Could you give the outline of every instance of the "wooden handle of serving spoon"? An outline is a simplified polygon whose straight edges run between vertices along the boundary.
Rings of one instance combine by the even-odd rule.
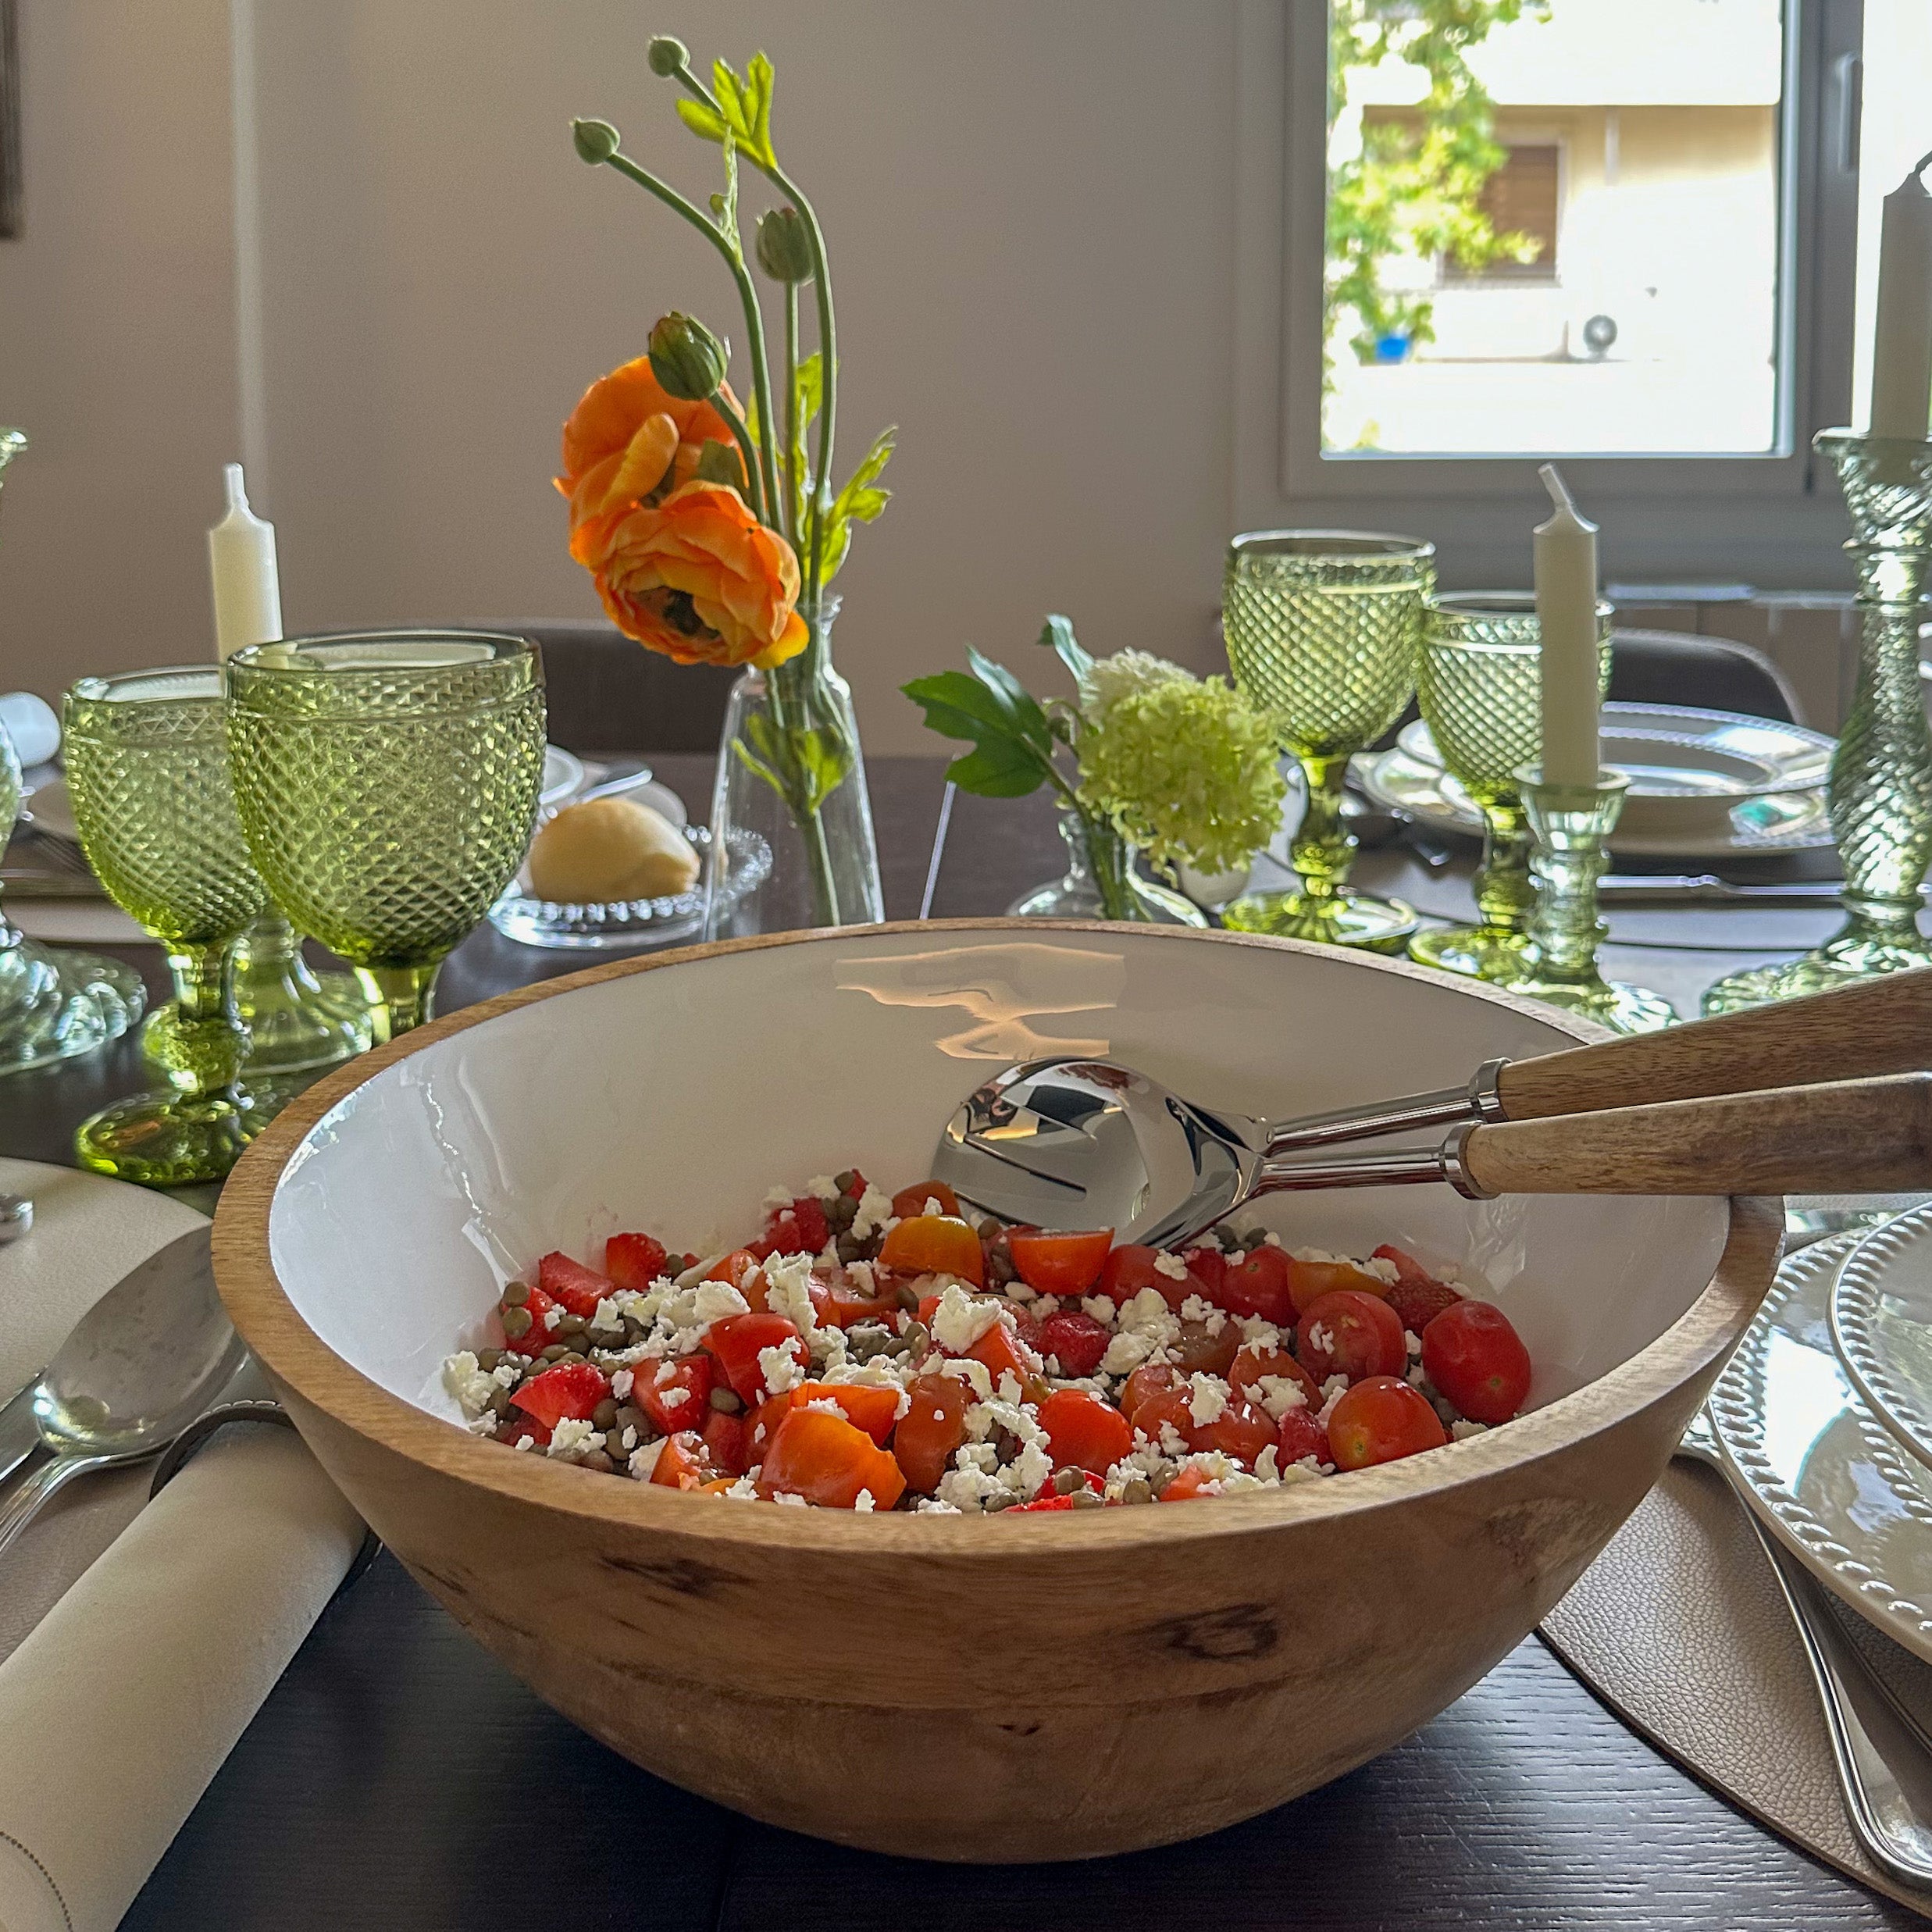
[[[1504,1064],[1497,1075],[1497,1090],[1505,1118],[1516,1121],[1827,1080],[1845,1081],[1932,1068],[1932,970],[1919,968],[1828,992],[1647,1034]]]
[[[1606,1193],[1698,1195],[1891,1192],[1932,1189],[1932,1074],[1916,1073],[1624,1107],[1590,1114],[1471,1126],[1461,1131],[1455,1157],[1475,1193]]]

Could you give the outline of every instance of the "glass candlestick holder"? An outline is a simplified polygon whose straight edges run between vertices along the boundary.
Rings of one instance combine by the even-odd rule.
[[[1546,784],[1540,765],[1524,765],[1513,775],[1535,839],[1529,867],[1537,890],[1523,975],[1512,983],[1511,991],[1583,1015],[1621,1034],[1641,1033],[1669,1026],[1677,1017],[1666,1000],[1649,989],[1604,979],[1597,964],[1596,954],[1608,931],[1598,914],[1597,886],[1608,861],[1606,842],[1619,818],[1630,780],[1625,773],[1600,769],[1595,786]]]
[[[1821,947],[1793,961],[1733,975],[1709,989],[1702,1003],[1706,1014],[1729,1012],[1932,963],[1932,946],[1917,928],[1928,861],[1932,861],[1932,750],[1919,666],[1918,622],[1932,558],[1932,440],[1873,437],[1838,429],[1820,433],[1814,444],[1837,468],[1854,534],[1845,547],[1855,561],[1862,636],[1855,697],[1831,762],[1827,796],[1844,879],[1845,926]]]

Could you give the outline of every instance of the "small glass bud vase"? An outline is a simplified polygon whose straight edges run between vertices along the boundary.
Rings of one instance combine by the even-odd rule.
[[[1608,933],[1598,914],[1597,886],[1607,863],[1606,841],[1620,815],[1630,780],[1622,772],[1601,770],[1595,786],[1546,784],[1540,765],[1524,765],[1514,774],[1535,840],[1529,868],[1537,890],[1523,971],[1510,990],[1583,1015],[1619,1033],[1631,1034],[1656,1030],[1675,1022],[1675,1011],[1662,996],[1645,988],[1604,979],[1596,963],[1597,950]]]
[[[1062,878],[1031,890],[1008,907],[1008,916],[1178,924],[1205,928],[1210,923],[1204,914],[1182,895],[1146,879],[1135,868],[1134,850],[1110,821],[1089,816],[1064,801],[1058,806],[1058,829],[1068,850],[1068,870]]]

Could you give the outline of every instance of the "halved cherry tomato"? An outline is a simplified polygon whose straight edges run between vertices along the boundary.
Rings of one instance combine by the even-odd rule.
[[[899,1221],[885,1237],[879,1259],[884,1267],[910,1273],[948,1273],[980,1288],[985,1285],[984,1252],[976,1232],[963,1220],[954,1217],[922,1215]]]
[[[1222,1317],[1217,1326],[1214,1321],[1182,1321],[1178,1332],[1168,1345],[1168,1351],[1177,1367],[1188,1374],[1199,1372],[1224,1376],[1242,1343],[1242,1332],[1232,1321]]]
[[[594,1315],[600,1301],[611,1295],[615,1285],[611,1279],[554,1250],[542,1257],[539,1263],[538,1286],[570,1313],[587,1319]]]
[[[534,1357],[559,1338],[547,1318],[553,1312],[560,1316],[566,1310],[537,1285],[529,1285],[522,1308],[530,1318],[530,1325],[522,1335],[512,1338],[506,1331],[505,1346],[520,1354]]]
[[[748,1427],[743,1416],[711,1410],[700,1431],[708,1452],[715,1467],[725,1477],[734,1478],[744,1474],[748,1464]]]
[[[930,1495],[951,1464],[954,1453],[965,1440],[965,1416],[973,1401],[971,1392],[959,1378],[944,1373],[931,1373],[916,1377],[907,1390],[911,1406],[898,1422],[893,1439],[893,1454],[911,1488]]]
[[[762,1460],[763,1454],[792,1405],[792,1392],[789,1391],[768,1398],[748,1413],[750,1421],[746,1449],[747,1467],[754,1466]]]
[[[1262,1393],[1258,1386],[1264,1379],[1279,1378],[1299,1385],[1308,1407],[1318,1410],[1321,1401],[1319,1388],[1311,1375],[1285,1349],[1278,1348],[1264,1349],[1245,1346],[1235,1356],[1227,1374],[1232,1392],[1246,1399],[1260,1401]]]
[[[703,1431],[709,1410],[709,1397],[715,1383],[717,1363],[712,1355],[703,1351],[654,1362],[648,1358],[635,1366],[631,1400],[643,1409],[655,1429],[665,1436],[686,1431]]]
[[[1411,1385],[1393,1376],[1374,1375],[1354,1385],[1338,1399],[1327,1424],[1329,1449],[1337,1467],[1346,1471],[1399,1459],[1443,1445],[1449,1438],[1433,1407]]]
[[[809,1353],[796,1325],[786,1317],[768,1312],[755,1312],[713,1322],[705,1331],[705,1348],[717,1359],[732,1389],[748,1406],[757,1406],[768,1393],[758,1357],[763,1349],[783,1347],[802,1370],[809,1364]]]
[[[721,1473],[712,1463],[703,1436],[693,1431],[683,1431],[668,1437],[659,1451],[650,1478],[651,1483],[684,1490],[697,1490],[719,1478]]]
[[[996,1393],[1003,1376],[1011,1374],[1021,1385],[1023,1399],[1036,1403],[1044,1398],[1043,1364],[1039,1356],[1024,1344],[1006,1321],[996,1321],[967,1352],[968,1358],[983,1363],[989,1372]]]
[[[1306,1370],[1319,1385],[1335,1374],[1346,1374],[1352,1383],[1368,1377],[1400,1375],[1407,1363],[1406,1349],[1400,1321],[1384,1299],[1352,1289],[1338,1289],[1316,1299],[1303,1315],[1296,1332],[1296,1353]]]
[[[614,1235],[606,1241],[604,1260],[604,1272],[618,1287],[639,1291],[647,1290],[654,1281],[668,1273],[669,1257],[663,1246],[650,1235],[636,1232]]]
[[[1112,1246],[1111,1230],[1068,1233],[1014,1229],[1008,1235],[1008,1246],[1018,1278],[1038,1292],[1066,1297],[1085,1295],[1100,1278]]]
[[[1240,1263],[1227,1267],[1217,1304],[1236,1315],[1259,1317],[1280,1327],[1291,1326],[1296,1314],[1291,1287],[1292,1260],[1282,1249],[1271,1245],[1261,1245],[1247,1253]]]
[[[589,1363],[570,1362],[547,1368],[516,1390],[511,1402],[551,1431],[561,1419],[589,1420],[597,1406],[611,1394],[609,1381],[602,1371]]]
[[[1344,1290],[1362,1292],[1381,1298],[1387,1294],[1388,1284],[1346,1262],[1306,1262],[1289,1257],[1290,1290],[1296,1315],[1303,1314],[1324,1295]]]
[[[1311,1455],[1323,1466],[1333,1462],[1326,1431],[1317,1418],[1317,1411],[1309,1407],[1296,1407],[1285,1411],[1280,1422],[1278,1437],[1278,1470],[1283,1470]]]
[[[1463,1415],[1474,1421],[1495,1424],[1508,1421],[1519,1412],[1529,1390],[1533,1371],[1530,1355],[1506,1314],[1490,1303],[1463,1299],[1437,1316],[1421,1334],[1423,1366],[1436,1387]]]
[[[761,1267],[761,1257],[748,1248],[733,1250],[719,1259],[702,1278],[705,1281],[722,1282],[746,1292],[746,1278]],[[762,1284],[757,1290],[762,1306]]]
[[[1184,1445],[1195,1427],[1189,1394],[1185,1385],[1177,1383],[1146,1397],[1135,1411],[1131,1428],[1154,1446],[1176,1453],[1164,1438],[1165,1429],[1171,1425]]]
[[[1174,1388],[1178,1374],[1173,1367],[1162,1361],[1145,1364],[1131,1373],[1119,1396],[1119,1406],[1132,1422],[1135,1419],[1141,1407],[1155,1396]]]
[[[1113,1339],[1108,1330],[1093,1317],[1078,1310],[1062,1309],[1039,1325],[1041,1352],[1057,1360],[1062,1375],[1073,1378],[1089,1376],[1097,1370]]]
[[[896,1293],[890,1292],[867,1296],[858,1292],[851,1280],[842,1273],[828,1284],[823,1305],[818,1308],[820,1322],[843,1328],[865,1321],[892,1321],[900,1308]]]
[[[1099,1280],[1099,1292],[1107,1295],[1118,1304],[1124,1304],[1146,1287],[1155,1287],[1166,1297],[1179,1285],[1161,1273],[1155,1264],[1159,1250],[1141,1244],[1125,1244],[1113,1247],[1107,1256]]]
[[[1072,1495],[1050,1493],[1039,1497],[1030,1502],[1011,1506],[1007,1513],[1039,1513],[1072,1510],[1075,1506]]]
[[[900,1393],[898,1388],[870,1385],[807,1381],[791,1390],[789,1399],[791,1408],[804,1407],[811,1403],[829,1400],[836,1404],[846,1419],[867,1433],[876,1444],[883,1446],[891,1435],[896,1420]]]
[[[1435,1279],[1418,1260],[1407,1252],[1391,1244],[1384,1243],[1373,1250],[1373,1258],[1392,1263],[1396,1268],[1399,1283],[1414,1285]]]
[[[1063,1388],[1051,1394],[1039,1408],[1040,1424],[1046,1436],[1050,1456],[1056,1469],[1076,1465],[1103,1474],[1132,1449],[1132,1431],[1125,1417],[1112,1405],[1085,1391]]]
[[[760,1493],[768,1498],[780,1492],[800,1495],[819,1506],[853,1508],[861,1490],[868,1492],[876,1510],[891,1510],[905,1491],[906,1478],[892,1454],[878,1446],[865,1432],[841,1417],[811,1409],[793,1408],[784,1420],[766,1452],[757,1482]]]
[[[1196,1453],[1217,1449],[1249,1470],[1264,1449],[1278,1444],[1278,1427],[1260,1406],[1238,1399],[1229,1403],[1212,1423],[1192,1428],[1188,1433],[1189,1448]]]
[[[1203,1246],[1186,1252],[1182,1258],[1196,1286],[1193,1291],[1214,1305],[1223,1305],[1228,1269],[1225,1255],[1218,1249]]]
[[[954,1191],[946,1184],[936,1181],[930,1181],[902,1189],[893,1197],[892,1214],[901,1221],[923,1217],[928,1214],[927,1202],[937,1201],[940,1214],[951,1218],[961,1218],[961,1206]]]
[[[510,1419],[507,1425],[502,1427],[496,1439],[514,1448],[520,1440],[528,1439],[536,1446],[546,1446],[551,1439],[552,1431],[549,1425],[540,1423],[533,1417],[520,1414]]]
[[[823,1206],[815,1196],[797,1197],[787,1207],[774,1210],[767,1218],[765,1239],[768,1253],[785,1255],[805,1252],[815,1255],[824,1249],[830,1239],[830,1230]]]

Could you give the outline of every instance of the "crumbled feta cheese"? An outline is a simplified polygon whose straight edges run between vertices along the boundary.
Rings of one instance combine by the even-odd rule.
[[[520,1436],[515,1440],[514,1446],[516,1450],[526,1452],[529,1451],[533,1446],[533,1438],[526,1435]]]
[[[792,1206],[794,1197],[789,1189],[782,1185],[773,1185],[763,1197],[762,1206],[768,1212],[781,1212]]]
[[[1182,1320],[1204,1323],[1211,1314],[1216,1312],[1214,1306],[1197,1294],[1191,1294],[1185,1298],[1178,1312]]]
[[[925,1217],[943,1217],[946,1213],[943,1204],[936,1196],[927,1196],[921,1212]]]
[[[1389,1285],[1394,1285],[1400,1278],[1399,1270],[1394,1262],[1385,1257],[1371,1256],[1355,1260],[1353,1264],[1360,1271],[1374,1276]]]
[[[1180,1257],[1163,1249],[1155,1255],[1153,1264],[1155,1271],[1167,1278],[1178,1281],[1188,1278],[1188,1269]]]
[[[892,1198],[881,1192],[877,1187],[868,1183],[857,1205],[850,1231],[855,1239],[864,1241],[880,1229],[884,1223],[892,1219]]]
[[[635,1384],[635,1374],[633,1368],[619,1368],[611,1377],[612,1396],[619,1402],[626,1401],[631,1394]]]
[[[755,1484],[748,1475],[737,1478],[727,1489],[721,1492],[725,1497],[734,1499],[757,1499],[757,1491]]]
[[[724,1281],[705,1281],[698,1285],[693,1292],[693,1312],[698,1323],[704,1325],[749,1312],[749,1303],[738,1289]]]
[[[806,1190],[808,1195],[822,1202],[836,1199],[840,1191],[834,1178],[823,1175],[812,1177],[807,1182]]]
[[[1264,1482],[1278,1482],[1280,1479],[1278,1467],[1278,1451],[1276,1445],[1269,1445],[1262,1450],[1256,1460],[1254,1470],[1255,1476]]]
[[[692,1400],[693,1391],[687,1387],[676,1386],[665,1388],[658,1392],[657,1399],[660,1406],[667,1410],[675,1410]]]
[[[489,1401],[498,1385],[494,1376],[481,1371],[475,1353],[465,1350],[447,1359],[441,1375],[445,1386],[467,1419],[473,1419],[487,1410]]]
[[[1257,1379],[1251,1385],[1265,1412],[1273,1419],[1278,1421],[1289,1410],[1306,1406],[1306,1393],[1303,1385],[1293,1377],[1265,1375]]]
[[[637,1433],[634,1426],[626,1424],[620,1438],[620,1448],[627,1453],[637,1446]]]
[[[1335,1406],[1347,1391],[1349,1385],[1346,1376],[1338,1374],[1329,1378],[1322,1385],[1323,1405],[1316,1418],[1318,1424],[1325,1428]]]
[[[601,1445],[602,1436],[589,1421],[566,1417],[559,1420],[554,1427],[546,1453],[552,1458],[567,1458]]]
[[[1007,1285],[1004,1292],[1011,1298],[1020,1303],[1032,1302],[1036,1297],[1036,1291],[1024,1281],[1017,1278]]]
[[[1325,1353],[1330,1349],[1333,1338],[1332,1331],[1324,1323],[1317,1322],[1310,1324],[1305,1338],[1307,1346],[1310,1349]]]
[[[1205,1428],[1213,1424],[1224,1413],[1228,1405],[1229,1385],[1220,1378],[1207,1374],[1197,1372],[1192,1375],[1190,1383],[1189,1411],[1196,1427]]]
[[[779,1504],[805,1507],[809,1506],[807,1499],[801,1493],[778,1491],[773,1493],[771,1499]]]
[[[803,1406],[806,1410],[843,1417],[844,1412],[840,1404],[834,1399],[829,1397],[811,1399]]]
[[[807,1253],[785,1257],[772,1257],[764,1264],[768,1310],[790,1318],[803,1334],[816,1328],[818,1317],[810,1296],[813,1258]]]
[[[1102,1372],[1110,1375],[1126,1375],[1141,1365],[1159,1345],[1155,1338],[1144,1331],[1133,1330],[1118,1332],[1110,1340],[1100,1365]]]
[[[1103,1326],[1112,1326],[1116,1318],[1117,1310],[1116,1303],[1112,1298],[1104,1295],[1096,1295],[1084,1298],[1081,1303],[1082,1310],[1093,1319]]]
[[[545,1312],[544,1317],[544,1326],[547,1331],[554,1332],[560,1324],[564,1310],[558,1307],[553,1307]]]
[[[874,1266],[868,1261],[859,1260],[846,1265],[845,1272],[849,1285],[857,1291],[861,1297],[870,1298],[876,1296],[877,1289]]]
[[[1274,1231],[1268,1231],[1264,1235],[1264,1245],[1279,1249],[1283,1246],[1280,1235]]]
[[[950,1282],[944,1289],[930,1324],[930,1332],[938,1345],[954,1355],[966,1355],[999,1319],[998,1303],[989,1299],[976,1298],[957,1282]]]
[[[1490,1425],[1466,1418],[1459,1418],[1450,1425],[1449,1434],[1454,1440],[1461,1441],[1488,1431]]]
[[[1421,1339],[1413,1331],[1405,1328],[1403,1331],[1403,1341],[1407,1355],[1411,1358],[1419,1358],[1422,1352]]]
[[[970,1357],[945,1360],[939,1366],[941,1371],[966,1381],[972,1387],[978,1399],[982,1402],[990,1401],[994,1396],[990,1372],[984,1363]]]
[[[861,1488],[854,1499],[853,1507],[855,1513],[872,1513],[875,1509],[875,1501],[868,1488]]]
[[[759,1368],[768,1395],[779,1395],[798,1385],[804,1380],[797,1362],[788,1345],[775,1344],[760,1349],[757,1358]]]

